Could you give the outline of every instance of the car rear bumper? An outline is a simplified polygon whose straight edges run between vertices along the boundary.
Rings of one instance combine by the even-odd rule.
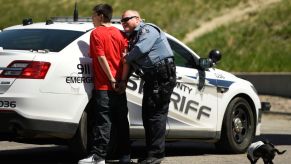
[[[53,138],[68,139],[73,137],[78,127],[78,124],[62,122],[43,120],[32,119],[26,118],[17,113],[17,112],[9,110],[1,110],[0,113],[0,139],[5,140],[9,139],[10,140],[16,139],[19,138]]]

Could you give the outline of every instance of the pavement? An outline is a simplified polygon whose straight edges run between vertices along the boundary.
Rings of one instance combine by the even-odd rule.
[[[276,114],[291,115],[291,98],[277,96],[267,95],[259,95],[261,101],[271,102],[271,108],[269,112],[265,112],[265,113]]]

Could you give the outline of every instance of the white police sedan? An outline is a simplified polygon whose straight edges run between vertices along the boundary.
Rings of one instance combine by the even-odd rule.
[[[19,142],[36,142],[66,144],[70,145],[72,149],[77,151],[86,150],[89,136],[87,130],[91,124],[90,111],[91,92],[93,88],[92,79],[91,59],[88,54],[89,38],[93,26],[90,18],[75,20],[68,18],[60,18],[34,24],[31,19],[25,19],[22,24],[6,28],[0,34],[0,140],[13,140]],[[269,110],[268,103],[261,103],[253,85],[249,82],[224,71],[214,68],[215,63],[221,58],[219,51],[211,51],[209,59],[201,58],[184,44],[168,34],[167,35],[169,42],[174,52],[177,69],[177,83],[171,98],[170,109],[167,124],[167,139],[183,140],[184,139],[211,142],[221,149],[233,153],[244,153],[256,134],[260,135],[261,117],[262,110]],[[143,82],[137,75],[132,75],[129,80],[127,90],[131,139],[140,139],[144,137],[141,115],[142,87]],[[118,20],[113,20],[113,24],[118,28],[123,29]]]

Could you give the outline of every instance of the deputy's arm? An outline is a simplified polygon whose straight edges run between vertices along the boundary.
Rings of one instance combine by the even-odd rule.
[[[159,32],[154,27],[150,26],[144,26],[142,30],[139,35],[140,35],[138,40],[131,51],[125,57],[126,62],[129,63],[142,57],[143,57],[143,55],[149,52],[152,48],[154,44],[159,37]]]

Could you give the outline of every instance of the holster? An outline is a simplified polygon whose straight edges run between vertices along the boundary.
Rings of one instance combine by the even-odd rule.
[[[153,68],[149,69],[142,69],[143,79],[144,80],[147,82],[154,82],[155,80],[159,82],[163,82],[171,80],[176,78],[176,67],[173,58],[167,58],[155,64]]]

